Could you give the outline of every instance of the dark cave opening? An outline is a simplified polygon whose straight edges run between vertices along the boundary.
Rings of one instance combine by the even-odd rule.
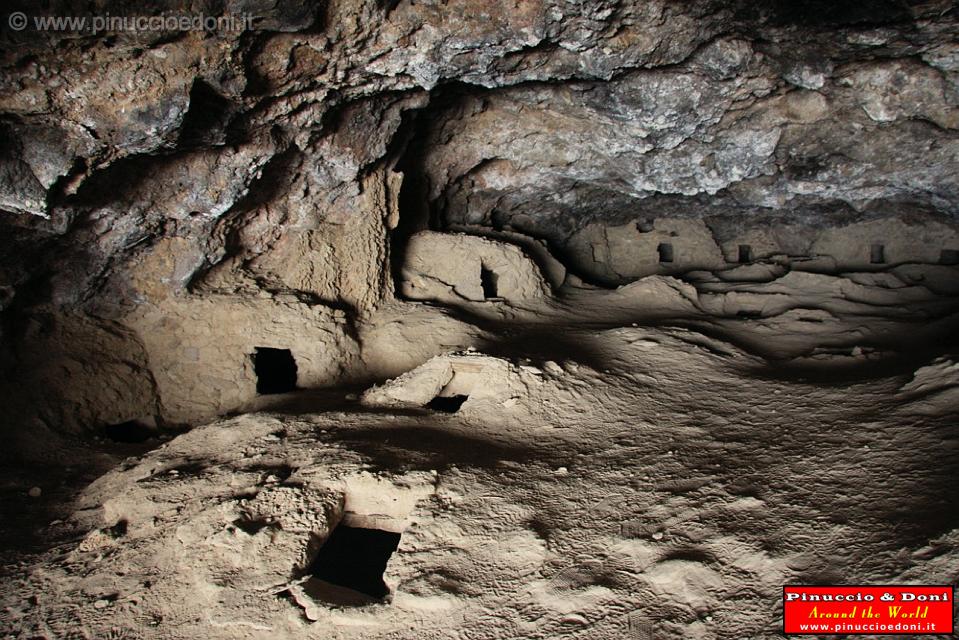
[[[738,262],[741,264],[747,264],[753,262],[753,253],[751,245],[745,244],[741,244],[738,248]]]
[[[426,163],[430,150],[430,130],[439,122],[467,96],[475,94],[477,89],[463,83],[453,82],[439,86],[431,92],[428,105],[404,111],[401,116],[401,123],[394,135],[387,155],[396,159],[393,171],[403,175],[397,202],[398,218],[396,226],[390,234],[390,259],[394,282],[399,283],[401,279],[401,269],[406,257],[406,248],[409,238],[415,233],[429,229],[440,230],[446,227],[441,206],[431,199],[430,184],[426,169]],[[398,3],[382,0],[382,6],[388,15]]]
[[[959,249],[942,249],[940,257],[940,265],[953,266],[959,265]]]
[[[297,366],[294,358],[290,350],[266,347],[256,347],[252,356],[256,381],[256,387],[257,393],[263,395],[288,393],[295,390],[297,381]]]
[[[106,425],[104,428],[104,432],[107,438],[113,442],[133,444],[141,443],[145,442],[156,435],[156,429],[142,421],[136,420],[130,420],[121,423]]]
[[[487,212],[481,220],[464,221],[453,214],[461,205],[462,192],[452,193],[447,189],[436,195],[427,167],[430,155],[438,143],[435,135],[438,127],[444,123],[458,118],[475,106],[474,102],[495,92],[462,82],[449,82],[437,87],[431,92],[428,105],[402,112],[402,122],[390,143],[389,157],[396,159],[393,171],[404,174],[397,201],[398,215],[397,223],[390,235],[390,265],[394,281],[398,288],[402,281],[402,271],[406,258],[409,239],[419,231],[462,232],[477,235],[476,228],[499,231],[508,230],[518,232],[543,241],[560,262],[569,262],[565,250],[535,228],[528,229],[512,218],[511,214],[493,209]],[[484,266],[481,278],[485,299],[501,298],[498,283],[499,275]],[[469,176],[483,167],[487,162],[481,162],[471,173],[456,180],[461,188],[470,182]]]
[[[481,268],[480,277],[481,285],[485,300],[493,299],[498,297],[498,275],[484,265]]]
[[[883,244],[872,244],[870,250],[870,264],[883,264],[886,262],[885,253],[885,248]]]
[[[107,531],[110,536],[115,539],[121,538],[127,534],[129,526],[128,520],[124,518],[119,520],[111,527]]]
[[[389,590],[383,579],[388,561],[397,548],[402,534],[383,530],[353,527],[341,523],[332,532],[307,570],[313,577],[328,583],[356,591],[377,600],[382,599],[389,594]]]
[[[222,143],[226,138],[226,131],[232,111],[232,103],[218,92],[214,88],[198,78],[193,84],[190,91],[189,110],[185,113],[178,140],[178,147],[185,149],[199,148],[204,145]]]
[[[461,395],[442,396],[438,396],[432,399],[426,406],[433,410],[445,413],[456,413],[468,399],[469,395]]]
[[[672,244],[668,243],[660,243],[657,248],[659,263],[670,263],[674,262],[674,249]]]
[[[773,24],[779,26],[791,25],[800,26],[863,26],[885,24],[892,24],[909,20],[911,16],[908,4],[897,0],[873,0],[858,3],[830,2],[826,0],[769,0],[756,3],[740,12],[742,18],[749,19],[750,14],[755,12],[766,17]]]

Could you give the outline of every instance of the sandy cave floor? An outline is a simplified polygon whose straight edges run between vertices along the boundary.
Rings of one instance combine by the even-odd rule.
[[[401,395],[429,393],[430,366],[472,371],[470,398],[453,414],[386,402],[355,387],[264,398],[258,410],[199,427],[146,453],[135,445],[110,445],[57,477],[8,468],[3,491],[19,515],[2,527],[10,558],[0,590],[4,638],[627,638],[761,638],[779,635],[783,583],[956,583],[959,579],[959,497],[954,489],[959,462],[959,365],[950,357],[880,367],[858,357],[859,366],[831,376],[813,370],[782,376],[780,368],[714,334],[672,324],[616,327],[580,322],[548,327],[518,323],[511,339],[498,340],[440,309],[417,304],[385,310],[369,330],[387,358],[390,340],[418,329],[440,353],[475,344],[484,350],[436,359],[382,389]],[[403,531],[383,577],[393,593],[388,602],[349,606],[304,572],[334,525],[349,518]],[[411,346],[391,354],[398,363],[426,359]],[[30,485],[55,486],[37,500],[23,496]]]

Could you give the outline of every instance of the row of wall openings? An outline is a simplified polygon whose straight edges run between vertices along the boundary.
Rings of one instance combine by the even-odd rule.
[[[676,257],[674,248],[671,243],[660,243],[657,248],[659,263],[673,263]],[[942,249],[939,262],[941,265],[954,266],[959,265],[959,249]],[[877,243],[870,246],[870,264],[886,264],[885,248],[884,244]],[[738,247],[737,261],[742,265],[754,262],[754,255],[751,245],[741,243]]]
[[[675,261],[675,249],[671,243],[660,243],[657,248],[659,263],[671,263]],[[751,245],[747,245],[743,244],[738,246],[738,262],[742,264],[751,263],[753,260],[753,253]]]

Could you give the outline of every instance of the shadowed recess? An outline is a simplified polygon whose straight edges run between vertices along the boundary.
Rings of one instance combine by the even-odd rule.
[[[106,425],[104,431],[106,437],[115,442],[124,443],[141,443],[146,441],[155,436],[157,432],[155,428],[136,420],[129,420],[121,423]]]
[[[456,413],[468,399],[468,395],[455,395],[451,396],[437,396],[426,405],[431,409],[446,413]]]
[[[549,454],[527,446],[514,446],[493,442],[487,439],[458,434],[437,427],[393,426],[388,429],[378,428],[361,428],[331,432],[330,436],[347,446],[370,457],[374,464],[385,469],[443,469],[450,466],[494,468],[502,461],[527,461],[538,458],[549,460]]]
[[[381,599],[390,593],[383,579],[384,572],[391,556],[398,546],[401,534],[375,529],[358,528],[341,524],[333,530],[330,536],[320,549],[315,559],[308,570],[314,577],[329,583],[356,591],[375,599]]]
[[[296,389],[297,371],[295,360],[290,350],[264,347],[256,347],[253,357],[254,370],[257,381],[257,393],[264,395],[286,393]]]

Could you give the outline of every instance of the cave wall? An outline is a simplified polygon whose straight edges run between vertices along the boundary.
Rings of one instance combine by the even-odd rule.
[[[816,2],[717,2],[532,0],[528,2],[340,1],[277,4],[252,0],[243,2],[133,3],[123,9],[131,14],[171,11],[253,14],[254,28],[243,31],[79,34],[4,30],[0,78],[0,281],[2,393],[10,430],[78,431],[150,415],[170,424],[195,423],[244,406],[255,394],[250,354],[257,345],[292,349],[305,387],[383,375],[367,358],[358,327],[398,296],[393,272],[402,270],[413,232],[449,230],[506,240],[536,259],[545,279],[526,288],[536,297],[560,286],[568,272],[596,285],[617,286],[650,274],[722,268],[739,260],[739,244],[749,244],[753,256],[818,269],[870,268],[870,246],[882,243],[887,263],[940,261],[957,247],[959,72],[956,7],[950,2],[868,2],[850,6]],[[29,15],[82,13],[90,8],[67,1],[17,6]],[[675,248],[673,263],[661,263],[657,249],[666,242]]]
[[[784,265],[792,269],[837,273],[852,271],[882,269],[904,264],[953,265],[959,236],[956,226],[939,217],[929,216],[911,221],[902,217],[884,216],[847,223],[821,226],[781,221],[760,221],[723,235],[715,234],[707,219],[659,217],[651,221],[639,219],[620,225],[590,223],[570,236],[565,247],[571,266],[591,280],[620,285],[653,274],[677,275],[699,270],[723,270],[739,264],[763,261]],[[669,247],[668,261],[660,252],[664,244]]]
[[[510,229],[547,240],[579,277],[606,285],[624,284],[648,274],[719,268],[738,259],[738,244],[754,245],[757,258],[779,254],[831,258],[839,270],[868,266],[871,244],[888,244],[889,262],[940,262],[942,250],[955,251],[956,172],[950,168],[959,151],[955,134],[959,116],[954,68],[940,57],[882,59],[873,48],[866,54],[847,33],[845,42],[831,50],[778,52],[771,44],[729,36],[717,38],[669,69],[633,70],[610,82],[533,83],[478,95],[457,95],[439,111],[430,128],[422,168],[431,187],[429,198],[446,223]],[[656,248],[663,242],[682,245],[673,263],[659,266]]]

